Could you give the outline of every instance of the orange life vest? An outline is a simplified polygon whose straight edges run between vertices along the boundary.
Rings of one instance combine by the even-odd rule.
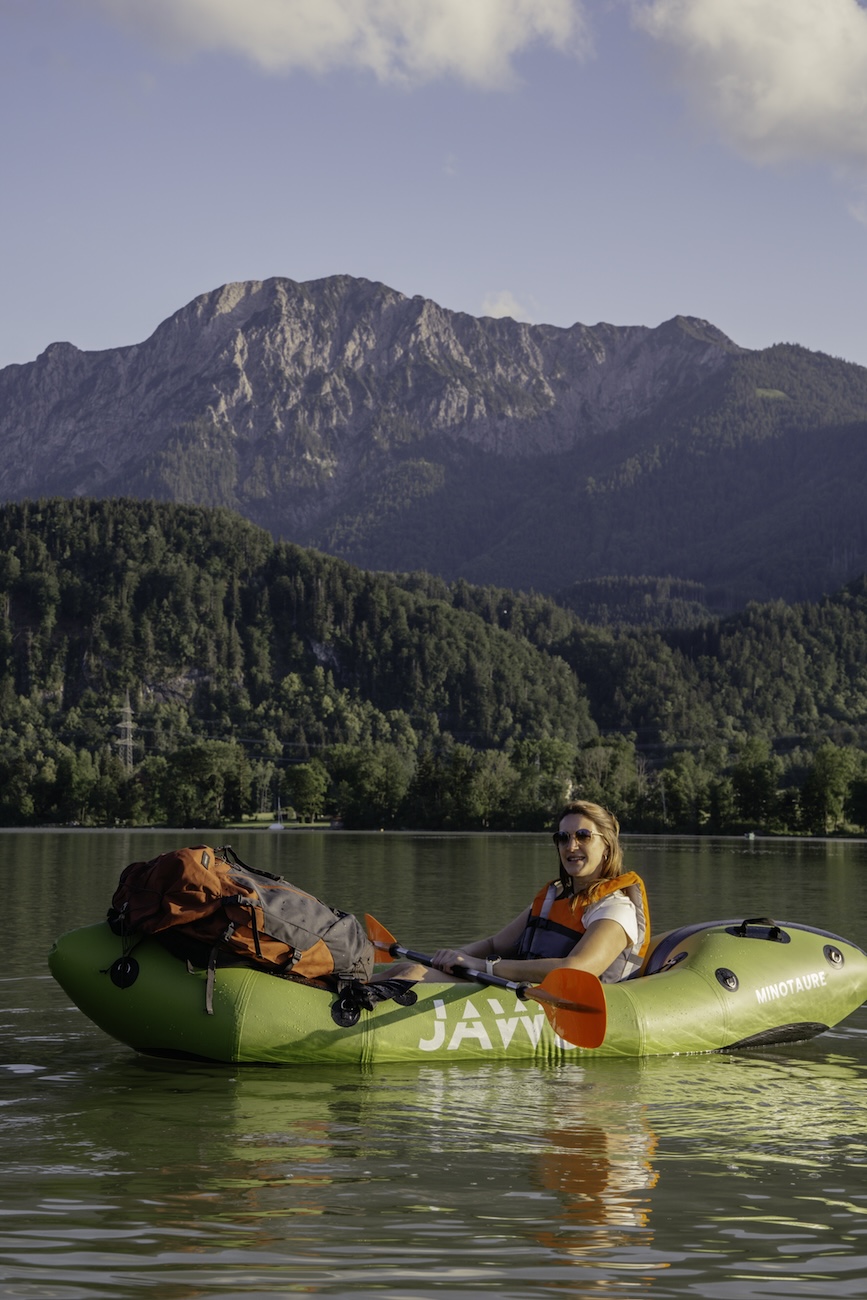
[[[516,953],[517,959],[550,958],[566,958],[585,932],[583,916],[591,904],[583,893],[564,897],[560,880],[555,880],[544,886],[533,900],[529,918]],[[638,937],[636,942],[627,947],[601,977],[603,982],[617,982],[628,977],[640,968],[650,942],[650,919],[648,902],[643,881],[635,872],[628,872],[603,881],[594,901],[620,891],[630,898],[635,907],[638,924]]]

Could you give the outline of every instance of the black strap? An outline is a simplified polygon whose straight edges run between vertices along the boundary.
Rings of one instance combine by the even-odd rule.
[[[256,907],[253,903],[249,904],[250,909],[251,925],[256,954],[259,959],[262,959],[262,953],[259,936],[259,931],[256,913]]]
[[[281,881],[283,877],[257,868],[252,868],[241,859],[231,845],[224,845],[216,850],[217,855],[231,866],[239,868],[255,876],[274,881]]]
[[[218,949],[215,945],[211,950],[207,966],[206,989],[205,1008],[208,1015],[214,1015],[213,998]]]
[[[413,982],[400,979],[366,984],[356,980],[349,980],[342,986],[339,994],[331,1008],[332,1019],[341,1027],[351,1027],[358,1023],[362,1010],[371,1011],[382,1001],[392,1000],[402,1006],[412,1006],[417,1000],[417,995],[411,986]]]

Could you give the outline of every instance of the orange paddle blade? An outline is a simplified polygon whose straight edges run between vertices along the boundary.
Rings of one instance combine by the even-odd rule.
[[[562,968],[551,972],[538,988],[528,990],[525,997],[540,1002],[555,1032],[563,1039],[584,1048],[597,1048],[604,1042],[607,1025],[607,1010],[603,986],[596,976],[584,971]]]
[[[365,925],[368,937],[378,951],[379,959],[384,963],[390,963],[395,959],[389,950],[397,942],[393,935],[375,918],[369,914],[365,914]]]

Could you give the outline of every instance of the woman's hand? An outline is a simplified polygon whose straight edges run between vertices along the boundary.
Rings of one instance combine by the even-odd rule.
[[[469,970],[480,971],[485,969],[485,960],[469,955],[461,950],[445,949],[440,949],[433,956],[432,960],[435,967],[443,971],[460,973],[461,970]]]

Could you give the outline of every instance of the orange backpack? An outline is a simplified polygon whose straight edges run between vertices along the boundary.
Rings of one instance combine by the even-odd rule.
[[[332,908],[282,878],[247,867],[228,845],[218,849],[203,845],[172,850],[146,862],[134,862],[123,870],[107,916],[112,930],[127,941],[134,936],[156,935],[172,953],[209,968],[211,988],[214,969],[220,958],[245,962],[277,974],[309,978],[333,977],[332,982],[369,979],[374,966],[374,948],[356,917]]]

